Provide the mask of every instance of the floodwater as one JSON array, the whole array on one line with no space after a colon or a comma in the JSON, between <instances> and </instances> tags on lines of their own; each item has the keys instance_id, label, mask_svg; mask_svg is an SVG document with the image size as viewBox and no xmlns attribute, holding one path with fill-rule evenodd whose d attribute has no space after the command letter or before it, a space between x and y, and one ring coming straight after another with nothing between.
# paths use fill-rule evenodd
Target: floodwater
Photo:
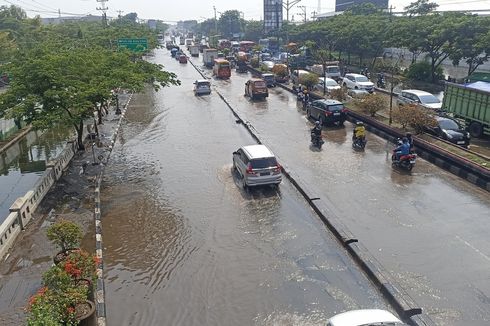
<instances>
[{"instance_id":1,"label":"floodwater","mask_svg":"<svg viewBox=\"0 0 490 326\"><path fill-rule=\"evenodd\" d=\"M27 191L31 189L45 170L47 162L56 158L62 151L66 141L72 134L71 130L64 128L54 128L45 132L35 131L31 131L25 137L15 144L10 147L4 152L0 154L0 224L8 216L10 207L17 198L24 196Z\"/></svg>"},{"instance_id":2,"label":"floodwater","mask_svg":"<svg viewBox=\"0 0 490 326\"><path fill-rule=\"evenodd\" d=\"M167 70L176 72L183 85L135 96L130 104L103 182L102 201L106 304L109 325L324 325L330 316L346 310L373 307L390 309L374 288L293 187L285 179L278 189L266 187L244 191L239 178L232 172L231 153L242 145L255 143L243 126L235 123L235 118L214 91L210 96L195 97L192 92L192 82L200 77L190 65L181 65L169 56L168 51L160 50L152 60L165 64Z\"/></svg>"},{"instance_id":3,"label":"floodwater","mask_svg":"<svg viewBox=\"0 0 490 326\"><path fill-rule=\"evenodd\" d=\"M309 131L313 123L307 120L304 111L298 107L294 96L278 87L271 89L268 100L253 102L243 96L244 84L251 74L234 74L228 81L212 80L225 98L244 120L250 122L262 139L289 168L299 175L313 193L328 206L330 215L338 217L384 266L393 274L404 288L438 325L490 325L490 283L488 278L490 267L490 241L488 234L490 227L490 198L489 193L419 158L411 174L391 168L390 156L394 145L372 134L367 135L368 142L365 152L354 151L351 145L352 125L346 121L345 127L329 127L324 129L324 145L321 151L309 148Z\"/></svg>"}]
</instances>

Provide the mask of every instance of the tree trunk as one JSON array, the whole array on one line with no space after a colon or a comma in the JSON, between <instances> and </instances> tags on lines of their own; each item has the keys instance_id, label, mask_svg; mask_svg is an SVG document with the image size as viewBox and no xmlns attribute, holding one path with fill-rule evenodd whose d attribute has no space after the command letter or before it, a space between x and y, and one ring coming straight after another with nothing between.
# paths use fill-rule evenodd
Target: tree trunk
<instances>
[{"instance_id":1,"label":"tree trunk","mask_svg":"<svg viewBox=\"0 0 490 326\"><path fill-rule=\"evenodd\" d=\"M76 131L77 133L78 149L81 150L85 150L85 147L83 141L83 128L84 124L82 118L79 123L79 126L75 126Z\"/></svg>"},{"instance_id":2,"label":"tree trunk","mask_svg":"<svg viewBox=\"0 0 490 326\"><path fill-rule=\"evenodd\" d=\"M351 65L351 57L350 52L347 52L348 62L349 65Z\"/></svg>"},{"instance_id":3,"label":"tree trunk","mask_svg":"<svg viewBox=\"0 0 490 326\"><path fill-rule=\"evenodd\" d=\"M97 105L96 109L97 111L98 119L97 123L99 124L103 124L102 119L102 107L98 107Z\"/></svg>"},{"instance_id":4,"label":"tree trunk","mask_svg":"<svg viewBox=\"0 0 490 326\"><path fill-rule=\"evenodd\" d=\"M436 67L435 66L436 62L434 61L436 61L434 57L431 57L431 79L434 84L435 82L435 71Z\"/></svg>"}]
</instances>

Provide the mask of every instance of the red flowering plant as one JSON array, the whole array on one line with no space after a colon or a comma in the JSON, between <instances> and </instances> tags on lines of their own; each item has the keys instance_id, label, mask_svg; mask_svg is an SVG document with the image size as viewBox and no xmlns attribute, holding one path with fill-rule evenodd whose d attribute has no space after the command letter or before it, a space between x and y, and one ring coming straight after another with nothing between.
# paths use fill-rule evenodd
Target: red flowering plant
<instances>
[{"instance_id":1,"label":"red flowering plant","mask_svg":"<svg viewBox=\"0 0 490 326\"><path fill-rule=\"evenodd\" d=\"M78 250L72 251L62 263L62 267L66 273L67 273L75 280L83 279L87 279L94 283L95 283L97 277L96 273L96 269L99 263L98 257L80 249Z\"/></svg>"}]
</instances>

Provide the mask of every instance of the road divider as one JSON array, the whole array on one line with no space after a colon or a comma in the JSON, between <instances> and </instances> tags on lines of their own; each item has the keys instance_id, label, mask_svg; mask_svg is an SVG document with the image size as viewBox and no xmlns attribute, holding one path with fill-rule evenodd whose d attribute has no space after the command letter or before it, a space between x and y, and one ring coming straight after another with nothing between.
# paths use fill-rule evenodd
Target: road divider
<instances>
[{"instance_id":1,"label":"road divider","mask_svg":"<svg viewBox=\"0 0 490 326\"><path fill-rule=\"evenodd\" d=\"M414 300L399 286L397 285L395 280L376 260L340 220L329 213L330 211L327 205L317 196L310 191L305 183L283 162L282 172L298 191L301 194L327 227L334 235L364 272L380 291L398 313L402 317L412 325L417 326L431 326L435 324L427 315L423 314L422 308L418 307ZM217 89L216 92L237 119L236 121L241 123L258 144L264 144L255 128L247 121L242 119L238 113ZM190 59L189 61L202 77L207 78L201 70ZM259 73L258 71L248 68L255 73ZM287 89L284 85L278 84L282 87Z\"/></svg>"}]
</instances>

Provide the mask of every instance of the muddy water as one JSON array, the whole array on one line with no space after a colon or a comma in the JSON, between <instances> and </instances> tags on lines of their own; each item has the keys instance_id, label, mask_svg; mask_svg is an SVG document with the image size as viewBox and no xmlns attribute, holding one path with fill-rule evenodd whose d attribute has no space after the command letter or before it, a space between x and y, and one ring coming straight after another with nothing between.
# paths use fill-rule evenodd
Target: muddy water
<instances>
[{"instance_id":1,"label":"muddy water","mask_svg":"<svg viewBox=\"0 0 490 326\"><path fill-rule=\"evenodd\" d=\"M215 94L198 98L192 95L192 82L200 76L189 66L182 66L168 57L168 51L159 51L154 59L165 64L169 70L177 72L184 86L136 96L132 102L105 177L103 191L103 223L108 325L324 325L328 317L338 312L357 308L380 307L389 309L369 282L348 257L289 183L284 181L278 190L266 187L246 192L231 169L231 153L241 145L255 143Z\"/></svg>"}]
</instances>

